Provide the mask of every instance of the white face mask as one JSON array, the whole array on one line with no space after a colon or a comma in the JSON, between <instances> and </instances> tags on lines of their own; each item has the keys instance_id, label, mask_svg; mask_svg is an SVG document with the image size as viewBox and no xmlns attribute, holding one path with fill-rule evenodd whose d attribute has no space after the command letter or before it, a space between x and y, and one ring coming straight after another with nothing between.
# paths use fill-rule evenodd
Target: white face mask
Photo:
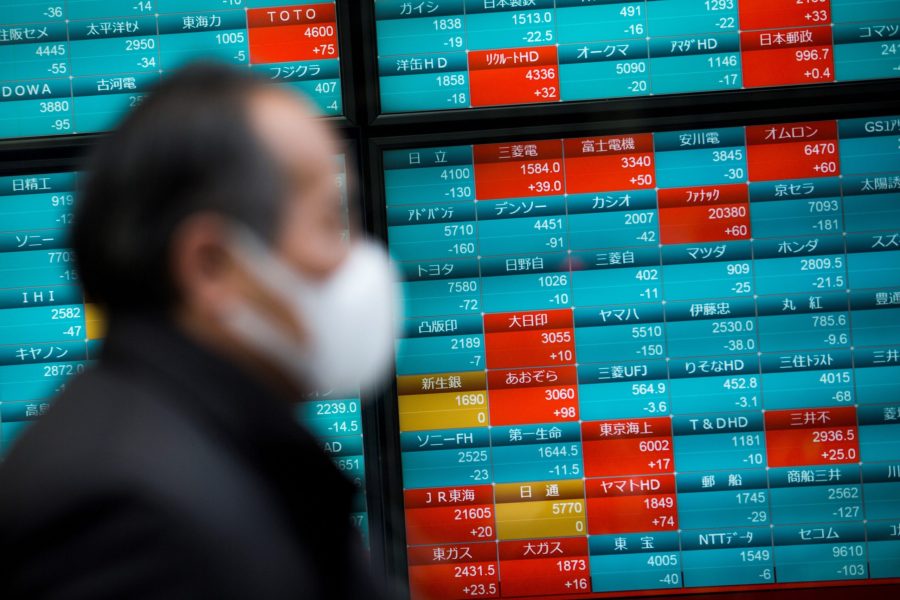
<instances>
[{"instance_id":1,"label":"white face mask","mask_svg":"<svg viewBox=\"0 0 900 600\"><path fill-rule=\"evenodd\" d=\"M251 275L291 309L293 316L307 336L301 342L286 333L263 312L246 302L242 302L230 310L227 324L234 333L277 364L301 386L312 386L315 391L340 395L353 395L378 383L390 366L400 307L396 273L385 251L370 242L354 242L346 259L331 277L321 282L311 281L281 260L254 233L240 227L236 233L237 256Z\"/></svg>"}]
</instances>

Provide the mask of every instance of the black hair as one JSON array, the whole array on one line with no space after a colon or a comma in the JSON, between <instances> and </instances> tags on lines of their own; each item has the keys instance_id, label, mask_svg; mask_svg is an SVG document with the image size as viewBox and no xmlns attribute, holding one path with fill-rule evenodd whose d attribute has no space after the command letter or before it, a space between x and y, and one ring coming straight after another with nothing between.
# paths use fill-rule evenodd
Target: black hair
<instances>
[{"instance_id":1,"label":"black hair","mask_svg":"<svg viewBox=\"0 0 900 600\"><path fill-rule=\"evenodd\" d=\"M176 304L179 298L170 273L170 239L177 226L192 214L209 210L238 220L266 239L274 238L283 196L280 172L251 126L248 114L250 97L272 84L247 71L212 63L191 65L165 78L147 98L127 116L115 131L98 143L90 159L77 194L72 243L86 298L105 307L112 315L124 312L163 312Z\"/></svg>"}]
</instances>

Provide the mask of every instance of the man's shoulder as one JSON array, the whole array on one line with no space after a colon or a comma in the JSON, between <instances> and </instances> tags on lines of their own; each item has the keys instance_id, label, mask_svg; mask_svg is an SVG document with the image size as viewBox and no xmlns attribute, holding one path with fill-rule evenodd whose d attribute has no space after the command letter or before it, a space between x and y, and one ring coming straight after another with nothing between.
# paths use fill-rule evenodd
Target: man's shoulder
<instances>
[{"instance_id":1,"label":"man's shoulder","mask_svg":"<svg viewBox=\"0 0 900 600\"><path fill-rule=\"evenodd\" d=\"M0 468L0 483L4 490L0 502L0 518L17 508L34 515L42 506L48 510L76 499L119 489L124 495L153 497L156 502L179 511L194 512L213 523L216 517L226 519L242 504L265 502L265 495L257 474L225 440L177 405L177 391L142 380L137 381L124 372L102 367L90 370L74 380L56 400L52 409L24 434ZM217 497L215 504L210 502L213 493Z\"/></svg>"},{"instance_id":2,"label":"man's shoulder","mask_svg":"<svg viewBox=\"0 0 900 600\"><path fill-rule=\"evenodd\" d=\"M57 399L49 413L27 431L0 469L0 550L18 546L26 555L23 540L44 539L48 548L34 548L38 554L54 546L81 547L91 553L91 536L83 532L114 527L123 514L150 527L146 533L167 546L158 553L202 558L206 568L224 582L234 577L234 585L260 581L265 571L275 580L289 572L288 562L303 563L303 550L290 535L279 504L257 472L223 439L162 395L178 392L152 386L111 369L98 368L77 377ZM135 532L135 543L143 536Z\"/></svg>"}]
</instances>

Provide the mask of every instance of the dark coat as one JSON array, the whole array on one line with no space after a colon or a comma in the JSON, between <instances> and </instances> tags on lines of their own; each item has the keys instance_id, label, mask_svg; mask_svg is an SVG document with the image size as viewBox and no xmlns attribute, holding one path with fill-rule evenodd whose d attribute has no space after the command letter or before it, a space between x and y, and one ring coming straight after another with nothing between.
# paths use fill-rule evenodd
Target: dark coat
<instances>
[{"instance_id":1,"label":"dark coat","mask_svg":"<svg viewBox=\"0 0 900 600\"><path fill-rule=\"evenodd\" d=\"M377 598L366 568L362 543L349 518L354 490L307 431L295 423L292 405L236 366L193 342L162 318L132 317L113 322L99 362L69 383L45 416L26 432L0 467L0 591L3 598Z\"/></svg>"}]
</instances>

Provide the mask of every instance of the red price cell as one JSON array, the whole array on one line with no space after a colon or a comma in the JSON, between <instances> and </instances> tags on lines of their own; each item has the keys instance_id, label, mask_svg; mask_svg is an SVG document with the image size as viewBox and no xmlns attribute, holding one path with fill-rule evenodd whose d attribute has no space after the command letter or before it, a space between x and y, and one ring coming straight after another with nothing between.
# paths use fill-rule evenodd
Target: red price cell
<instances>
[{"instance_id":1,"label":"red price cell","mask_svg":"<svg viewBox=\"0 0 900 600\"><path fill-rule=\"evenodd\" d=\"M492 314L484 316L485 338L485 353L487 368L492 369L538 366L550 366L574 363L574 341L573 316L571 310L555 310L537 312Z\"/></svg>"},{"instance_id":2,"label":"red price cell","mask_svg":"<svg viewBox=\"0 0 900 600\"><path fill-rule=\"evenodd\" d=\"M739 3L740 26L742 31L786 27L796 27L827 24L831 22L831 0L751 0Z\"/></svg>"},{"instance_id":3,"label":"red price cell","mask_svg":"<svg viewBox=\"0 0 900 600\"><path fill-rule=\"evenodd\" d=\"M828 26L791 29L741 32L741 50L743 73L743 82L745 87L758 87L821 83L834 81L834 54L831 28Z\"/></svg>"},{"instance_id":4,"label":"red price cell","mask_svg":"<svg viewBox=\"0 0 900 600\"><path fill-rule=\"evenodd\" d=\"M785 467L850 463L859 462L859 438L855 406L835 408L801 409L765 412L765 421L768 463L769 467Z\"/></svg>"},{"instance_id":5,"label":"red price cell","mask_svg":"<svg viewBox=\"0 0 900 600\"><path fill-rule=\"evenodd\" d=\"M566 190L569 194L653 188L655 184L655 165L652 134L631 135L570 139L564 141L566 181Z\"/></svg>"},{"instance_id":6,"label":"red price cell","mask_svg":"<svg viewBox=\"0 0 900 600\"><path fill-rule=\"evenodd\" d=\"M488 385L491 425L508 425L542 423L578 420L578 391L576 366L544 369L502 370L488 371Z\"/></svg>"},{"instance_id":7,"label":"red price cell","mask_svg":"<svg viewBox=\"0 0 900 600\"><path fill-rule=\"evenodd\" d=\"M562 147L562 142L557 139L532 142L521 142L501 144L483 144L474 146L474 161L476 196L479 200L555 195L564 193Z\"/></svg>"},{"instance_id":8,"label":"red price cell","mask_svg":"<svg viewBox=\"0 0 900 600\"><path fill-rule=\"evenodd\" d=\"M470 598L499 598L499 571L497 561L497 548L494 542L476 544L452 544L432 546L414 546L408 548L409 577L411 598L415 600L460 600Z\"/></svg>"},{"instance_id":9,"label":"red price cell","mask_svg":"<svg viewBox=\"0 0 900 600\"><path fill-rule=\"evenodd\" d=\"M657 476L586 479L586 487L589 533L593 535L638 532L676 530L678 526L677 507L674 475L662 475Z\"/></svg>"},{"instance_id":10,"label":"red price cell","mask_svg":"<svg viewBox=\"0 0 900 600\"><path fill-rule=\"evenodd\" d=\"M511 597L583 593L589 590L589 551L586 537L557 539L521 540L500 543L499 548L501 578L503 582L503 595Z\"/></svg>"},{"instance_id":11,"label":"red price cell","mask_svg":"<svg viewBox=\"0 0 900 600\"><path fill-rule=\"evenodd\" d=\"M749 178L753 182L764 181L838 176L840 172L836 121L813 122L755 126L746 127Z\"/></svg>"},{"instance_id":12,"label":"red price cell","mask_svg":"<svg viewBox=\"0 0 900 600\"><path fill-rule=\"evenodd\" d=\"M470 93L472 106L487 106L511 104L559 102L559 90L557 48L553 45L533 48L521 48L475 51L468 53L468 61L470 77Z\"/></svg>"},{"instance_id":13,"label":"red price cell","mask_svg":"<svg viewBox=\"0 0 900 600\"><path fill-rule=\"evenodd\" d=\"M670 418L652 418L611 421L591 421L582 424L582 433L585 473L587 477L604 477L642 473L670 473L674 471L674 461L671 422Z\"/></svg>"},{"instance_id":14,"label":"red price cell","mask_svg":"<svg viewBox=\"0 0 900 600\"><path fill-rule=\"evenodd\" d=\"M334 4L316 4L254 9L248 10L248 28L250 59L253 64L260 64L296 61L330 59L338 57L337 29Z\"/></svg>"},{"instance_id":15,"label":"red price cell","mask_svg":"<svg viewBox=\"0 0 900 600\"><path fill-rule=\"evenodd\" d=\"M723 185L689 188L662 189L658 192L660 237L662 244L698 243L747 239L751 238L749 208L749 190L746 184Z\"/></svg>"},{"instance_id":16,"label":"red price cell","mask_svg":"<svg viewBox=\"0 0 900 600\"><path fill-rule=\"evenodd\" d=\"M447 488L435 488L408 490L404 491L405 511L407 530L407 543L414 545L451 542L483 541L496 539L492 485Z\"/></svg>"}]
</instances>

